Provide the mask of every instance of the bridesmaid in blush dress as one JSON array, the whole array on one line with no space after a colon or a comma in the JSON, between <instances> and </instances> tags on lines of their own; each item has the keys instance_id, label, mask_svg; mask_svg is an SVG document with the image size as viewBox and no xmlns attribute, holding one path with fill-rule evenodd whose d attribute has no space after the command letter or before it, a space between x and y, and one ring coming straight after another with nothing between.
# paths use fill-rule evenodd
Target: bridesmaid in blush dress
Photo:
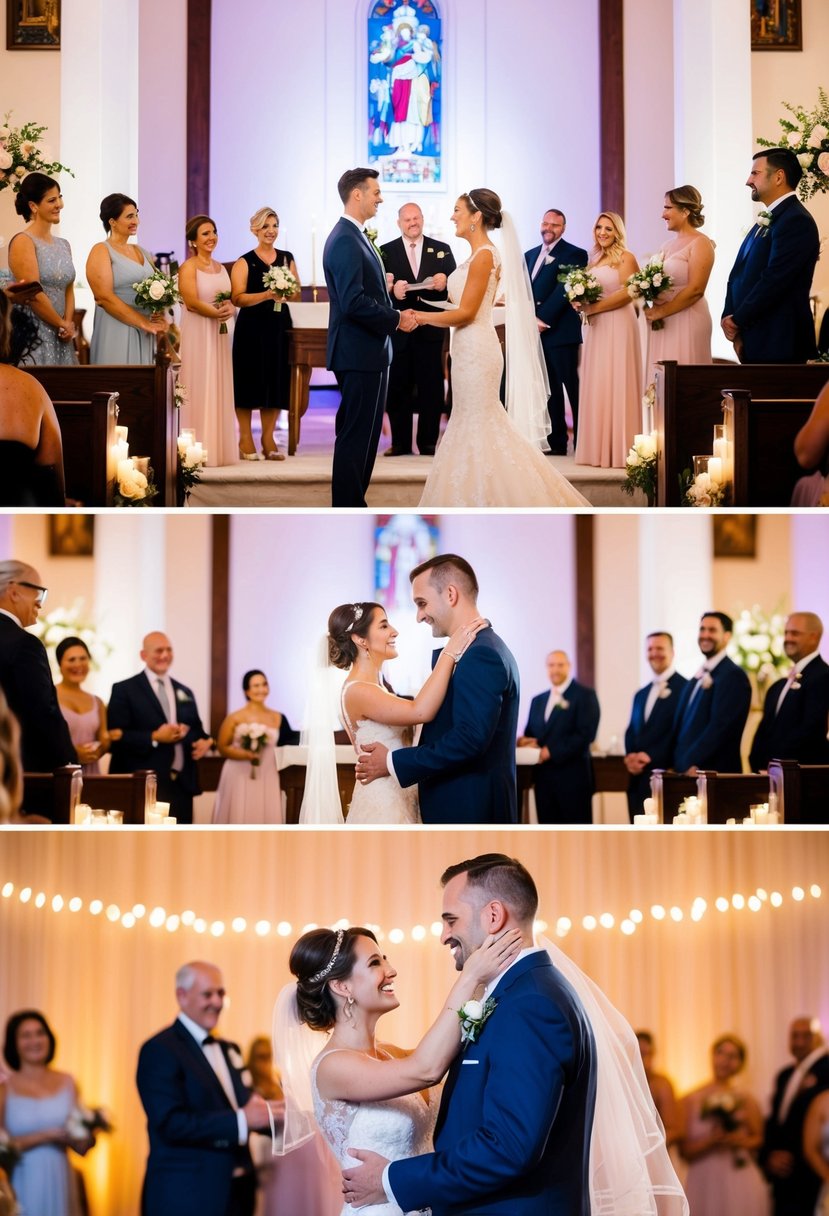
<instances>
[{"instance_id":1,"label":"bridesmaid in blush dress","mask_svg":"<svg viewBox=\"0 0 829 1216\"><path fill-rule=\"evenodd\" d=\"M56 657L62 678L55 688L61 712L68 725L71 738L84 774L100 774L100 757L109 751L111 741L122 738L122 730L107 731L106 707L100 698L84 690L82 686L89 674L91 656L86 643L79 637L66 637L56 646Z\"/></svg>"},{"instance_id":2,"label":"bridesmaid in blush dress","mask_svg":"<svg viewBox=\"0 0 829 1216\"><path fill-rule=\"evenodd\" d=\"M232 464L236 459L232 351L235 310L229 298L217 304L216 294L231 292L230 276L224 266L212 258L217 242L217 228L209 216L199 215L187 222L186 235L192 254L179 270L179 287L184 305L181 315L181 358L180 381L187 391L181 410L181 428L194 428L197 440L208 450L208 465L217 466Z\"/></svg>"},{"instance_id":3,"label":"bridesmaid in blush dress","mask_svg":"<svg viewBox=\"0 0 829 1216\"><path fill-rule=\"evenodd\" d=\"M213 816L213 823L285 823L275 749L281 737L286 741L291 729L281 713L267 707L266 702L270 690L266 675L257 669L245 673L242 683L247 702L245 706L227 716L220 726L217 738L218 751L225 758L216 795ZM245 746L245 735L253 724L266 728L267 742L257 752Z\"/></svg>"},{"instance_id":4,"label":"bridesmaid in blush dress","mask_svg":"<svg viewBox=\"0 0 829 1216\"><path fill-rule=\"evenodd\" d=\"M697 230L704 224L702 197L693 186L686 185L670 190L665 196L663 218L672 237L660 250L666 272L673 280L673 286L659 297L653 308L645 309L648 333L645 381L646 387L655 381L655 364L661 360L673 360L682 364L711 364L712 319L704 295L714 263L714 243ZM664 322L660 328L652 328L655 321Z\"/></svg>"},{"instance_id":5,"label":"bridesmaid in blush dress","mask_svg":"<svg viewBox=\"0 0 829 1216\"><path fill-rule=\"evenodd\" d=\"M642 388L640 344L633 302L625 286L627 279L638 270L636 259L627 248L624 222L615 212L602 212L594 225L595 245L588 265L603 287L602 297L594 304L573 303L573 307L589 320L583 332L584 344L580 377L581 382L578 436L574 463L606 468L623 468L635 434L640 431Z\"/></svg>"}]
</instances>

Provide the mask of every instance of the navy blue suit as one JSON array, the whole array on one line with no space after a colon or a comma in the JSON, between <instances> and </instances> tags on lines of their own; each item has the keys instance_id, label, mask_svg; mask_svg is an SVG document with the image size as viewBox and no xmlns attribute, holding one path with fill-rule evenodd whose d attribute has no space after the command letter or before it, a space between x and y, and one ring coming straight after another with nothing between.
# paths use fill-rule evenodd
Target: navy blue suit
<instances>
[{"instance_id":1,"label":"navy blue suit","mask_svg":"<svg viewBox=\"0 0 829 1216\"><path fill-rule=\"evenodd\" d=\"M505 973L492 994L497 1004L475 1043L467 1045L450 1067L436 1124L433 1153L393 1162L389 1172L389 1184L400 1207L406 1212L429 1206L434 1216L589 1216L588 1165L596 1086L595 1044L587 1018L575 992L542 950L524 957Z\"/></svg>"},{"instance_id":2,"label":"navy blue suit","mask_svg":"<svg viewBox=\"0 0 829 1216\"><path fill-rule=\"evenodd\" d=\"M365 495L373 470L382 424L392 350L390 336L397 329L400 314L391 306L383 266L362 231L349 219L342 216L326 240L323 257L323 267L330 300L326 366L335 372L342 399L336 416L332 482L332 506L366 506Z\"/></svg>"},{"instance_id":3,"label":"navy blue suit","mask_svg":"<svg viewBox=\"0 0 829 1216\"><path fill-rule=\"evenodd\" d=\"M137 1087L147 1118L149 1152L142 1196L142 1216L229 1216L234 1210L231 1204L231 1181L237 1169L252 1177L253 1167L248 1146L239 1144L237 1115L201 1047L179 1020L144 1043L140 1051L137 1072ZM238 1106L243 1108L251 1096L228 1052L239 1053L235 1045L219 1040L232 1080Z\"/></svg>"},{"instance_id":4,"label":"navy blue suit","mask_svg":"<svg viewBox=\"0 0 829 1216\"><path fill-rule=\"evenodd\" d=\"M646 685L635 694L629 723L626 730L624 743L626 754L641 752L647 753L652 761L638 774L629 776L627 795L631 823L634 815L642 813L644 799L650 796L650 777L654 768L667 769L671 764L676 717L681 694L687 682L686 678L675 671L666 684L666 691L670 690L670 696L657 697L646 722L644 714L651 684Z\"/></svg>"},{"instance_id":5,"label":"navy blue suit","mask_svg":"<svg viewBox=\"0 0 829 1216\"><path fill-rule=\"evenodd\" d=\"M751 687L747 675L726 655L710 673L711 685L708 689L701 686L691 701L691 695L698 681L690 678L683 690L677 712L673 767L677 772L682 773L693 767L727 773L742 773L740 745L751 702Z\"/></svg>"},{"instance_id":6,"label":"navy blue suit","mask_svg":"<svg viewBox=\"0 0 829 1216\"><path fill-rule=\"evenodd\" d=\"M534 770L534 779L537 814L540 823L577 823L588 824L592 822L592 797L594 785L590 746L596 736L600 717L599 701L594 690L572 679L562 697L568 706L556 705L546 722L544 717L550 691L538 695L532 700L525 733L550 750L550 759L537 765Z\"/></svg>"},{"instance_id":7,"label":"navy blue suit","mask_svg":"<svg viewBox=\"0 0 829 1216\"><path fill-rule=\"evenodd\" d=\"M829 726L829 665L818 655L804 667L796 684L788 690L778 713L777 703L787 680L781 679L770 687L765 698L762 719L754 737L750 754L750 766L754 771L767 770L770 759L795 760L802 764L829 765L829 742L826 737Z\"/></svg>"},{"instance_id":8,"label":"navy blue suit","mask_svg":"<svg viewBox=\"0 0 829 1216\"><path fill-rule=\"evenodd\" d=\"M172 813L181 823L192 823L192 799L200 791L197 768L191 753L192 744L198 739L207 738L192 690L172 679L176 703L176 721L190 728L181 743L183 767L175 777L171 776L175 755L175 744L152 743L152 732L165 723L166 716L146 674L142 673L113 685L108 711L108 725L110 729L122 729L123 737L111 745L110 773L126 773L148 769L156 772L158 800L170 803Z\"/></svg>"},{"instance_id":9,"label":"navy blue suit","mask_svg":"<svg viewBox=\"0 0 829 1216\"><path fill-rule=\"evenodd\" d=\"M402 787L418 784L421 816L425 824L447 824L514 823L518 821L515 758L519 697L519 676L514 657L491 627L481 631L457 664L443 702L434 720L423 725L419 747L397 749L392 764Z\"/></svg>"},{"instance_id":10,"label":"navy blue suit","mask_svg":"<svg viewBox=\"0 0 829 1216\"><path fill-rule=\"evenodd\" d=\"M813 276L819 253L819 233L813 217L794 195L775 206L769 227L755 225L743 242L729 277L723 316L732 315L743 342L742 363L800 363L816 355L815 331L809 298Z\"/></svg>"},{"instance_id":11,"label":"navy blue suit","mask_svg":"<svg viewBox=\"0 0 829 1216\"><path fill-rule=\"evenodd\" d=\"M18 719L21 731L21 759L24 772L51 772L58 767L77 763L77 754L58 703L47 654L42 642L9 617L0 612L0 687L4 692L10 709Z\"/></svg>"},{"instance_id":12,"label":"navy blue suit","mask_svg":"<svg viewBox=\"0 0 829 1216\"><path fill-rule=\"evenodd\" d=\"M548 327L540 335L550 386L548 405L551 427L549 442L554 451L566 451L567 440L563 386L567 391L573 415L574 443L576 438L579 402L578 356L582 338L582 318L571 306L557 277L563 266L587 266L588 252L561 238L555 245L549 258L541 267L531 285L536 315ZM530 277L542 247L538 246L524 254Z\"/></svg>"}]
</instances>

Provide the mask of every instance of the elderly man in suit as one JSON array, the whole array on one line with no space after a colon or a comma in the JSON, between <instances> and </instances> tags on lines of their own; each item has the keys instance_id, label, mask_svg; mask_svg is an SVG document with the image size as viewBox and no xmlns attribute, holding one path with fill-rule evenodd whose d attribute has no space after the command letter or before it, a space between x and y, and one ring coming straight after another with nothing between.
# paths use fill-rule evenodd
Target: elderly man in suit
<instances>
[{"instance_id":1,"label":"elderly man in suit","mask_svg":"<svg viewBox=\"0 0 829 1216\"><path fill-rule=\"evenodd\" d=\"M705 661L694 678L688 681L681 695L677 712L673 764L675 771L694 776L698 770L710 770L727 773L740 773L742 769L740 745L751 702L751 687L747 676L727 655L726 650L733 628L733 622L727 614L709 611L702 616L699 627L698 644Z\"/></svg>"},{"instance_id":2,"label":"elderly man in suit","mask_svg":"<svg viewBox=\"0 0 829 1216\"><path fill-rule=\"evenodd\" d=\"M644 800L650 793L650 777L654 768L668 768L671 762L675 720L680 695L687 681L674 667L674 651L672 634L663 631L655 631L646 636L646 658L653 672L653 680L637 692L634 697L630 721L625 732L625 767L630 774L627 795L631 824L635 814L642 814Z\"/></svg>"},{"instance_id":3,"label":"elderly man in suit","mask_svg":"<svg viewBox=\"0 0 829 1216\"><path fill-rule=\"evenodd\" d=\"M829 666L818 653L824 626L814 612L792 613L785 622L784 649L793 666L787 678L779 680L769 688L765 699L762 719L754 738L750 755L751 769L765 772L771 759L795 760L803 764L829 765Z\"/></svg>"},{"instance_id":4,"label":"elderly man in suit","mask_svg":"<svg viewBox=\"0 0 829 1216\"><path fill-rule=\"evenodd\" d=\"M176 997L180 1012L173 1024L142 1044L138 1060L137 1086L147 1118L149 1151L142 1198L142 1216L253 1216L256 1180L248 1144L249 1132L269 1129L268 1103L249 1088L242 1076L243 1062L237 1045L213 1036L226 998L221 971L209 962L192 962L181 967L176 975Z\"/></svg>"},{"instance_id":5,"label":"elderly man in suit","mask_svg":"<svg viewBox=\"0 0 829 1216\"><path fill-rule=\"evenodd\" d=\"M815 329L810 304L810 290L819 252L819 236L816 222L794 193L803 173L795 154L785 147L756 152L746 185L750 188L752 200L763 205L755 224L742 243L729 277L721 326L742 363L804 363L816 354Z\"/></svg>"},{"instance_id":6,"label":"elderly man in suit","mask_svg":"<svg viewBox=\"0 0 829 1216\"><path fill-rule=\"evenodd\" d=\"M392 457L412 453L412 429L414 412L418 413L417 446L420 455L435 455L445 397L443 359L444 330L426 324L410 332L399 329L392 335L393 355L389 377L387 409L391 426L392 443L383 455ZM423 236L423 212L416 203L408 202L399 209L397 222L402 236L382 246L382 251L387 277L391 278L392 303L401 311L405 305L425 311L434 311L433 302L447 300L447 278L457 265L448 244ZM408 287L431 279L432 287L411 292Z\"/></svg>"},{"instance_id":7,"label":"elderly man in suit","mask_svg":"<svg viewBox=\"0 0 829 1216\"><path fill-rule=\"evenodd\" d=\"M564 388L572 409L574 445L577 433L579 401L579 383L578 366L582 321L567 300L562 283L558 282L558 274L563 266L586 266L588 259L587 251L562 239L567 224L565 214L556 208L544 213L541 223L542 244L526 252L525 259L532 283L533 298L550 387L548 406L551 428L548 440L553 454L566 455L568 438L565 420Z\"/></svg>"}]
</instances>

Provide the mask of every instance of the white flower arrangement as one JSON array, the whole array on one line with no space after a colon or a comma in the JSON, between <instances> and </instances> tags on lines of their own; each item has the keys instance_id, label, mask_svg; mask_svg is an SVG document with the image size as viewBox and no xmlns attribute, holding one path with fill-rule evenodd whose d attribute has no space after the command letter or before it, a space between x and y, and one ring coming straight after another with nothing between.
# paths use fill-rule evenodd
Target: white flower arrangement
<instances>
[{"instance_id":1,"label":"white flower arrangement","mask_svg":"<svg viewBox=\"0 0 829 1216\"><path fill-rule=\"evenodd\" d=\"M778 121L782 131L782 140L774 141L758 138L757 143L762 147L768 148L786 146L794 152L804 173L797 188L800 198L805 201L817 194L829 191L829 96L821 87L818 91L818 103L811 111L807 111L801 106L784 102L783 107L792 117L783 117Z\"/></svg>"},{"instance_id":2,"label":"white flower arrangement","mask_svg":"<svg viewBox=\"0 0 829 1216\"><path fill-rule=\"evenodd\" d=\"M159 270L154 270L151 274L141 281L131 284L135 292L135 305L153 313L161 313L170 308L181 299L176 282L173 278L164 274Z\"/></svg>"},{"instance_id":3,"label":"white flower arrangement","mask_svg":"<svg viewBox=\"0 0 829 1216\"><path fill-rule=\"evenodd\" d=\"M287 267L274 265L263 274L263 283L266 289L283 298L293 296L299 289L299 284L297 280ZM279 298L274 303L274 311L281 311L283 299Z\"/></svg>"},{"instance_id":4,"label":"white flower arrangement","mask_svg":"<svg viewBox=\"0 0 829 1216\"><path fill-rule=\"evenodd\" d=\"M576 302L593 304L598 301L603 293L603 287L591 270L585 267L562 266L556 279L563 284L565 294L571 303Z\"/></svg>"},{"instance_id":5,"label":"white flower arrangement","mask_svg":"<svg viewBox=\"0 0 829 1216\"><path fill-rule=\"evenodd\" d=\"M497 1003L494 997L489 996L485 1001L469 1000L460 1007L457 1012L461 1025L461 1044L476 1042L485 1023L495 1010Z\"/></svg>"},{"instance_id":6,"label":"white flower arrangement","mask_svg":"<svg viewBox=\"0 0 829 1216\"><path fill-rule=\"evenodd\" d=\"M750 609L743 609L735 620L731 639L728 645L728 654L741 668L761 686L768 684L782 674L781 669L787 669L790 664L783 647L785 627L785 616L777 612L768 617L757 604Z\"/></svg>"},{"instance_id":7,"label":"white flower arrangement","mask_svg":"<svg viewBox=\"0 0 829 1216\"><path fill-rule=\"evenodd\" d=\"M71 170L59 162L49 160L51 154L48 148L40 143L41 137L48 128L31 122L23 124L19 129L10 126L11 110L5 114L3 124L0 128L0 190L11 188L14 193L18 193L22 179L35 170L51 176L63 172L74 176Z\"/></svg>"},{"instance_id":8,"label":"white flower arrangement","mask_svg":"<svg viewBox=\"0 0 829 1216\"><path fill-rule=\"evenodd\" d=\"M156 497L158 490L153 481L151 475L147 476L138 469L130 456L118 461L117 470L117 479L118 489L114 496L115 507L145 507L151 504L152 499Z\"/></svg>"},{"instance_id":9,"label":"white flower arrangement","mask_svg":"<svg viewBox=\"0 0 829 1216\"><path fill-rule=\"evenodd\" d=\"M723 504L725 497L727 485L725 481L720 482L710 476L709 472L703 471L690 481L687 487L685 495L685 505L693 507L716 507Z\"/></svg>"},{"instance_id":10,"label":"white flower arrangement","mask_svg":"<svg viewBox=\"0 0 829 1216\"><path fill-rule=\"evenodd\" d=\"M246 723L239 737L240 746L246 750L255 753L250 760L251 768L250 776L253 780L256 776L256 769L261 763L259 753L264 750L268 742L268 734L267 729L264 725L257 723Z\"/></svg>"},{"instance_id":11,"label":"white flower arrangement","mask_svg":"<svg viewBox=\"0 0 829 1216\"><path fill-rule=\"evenodd\" d=\"M625 493L632 495L637 488L644 492L650 506L655 502L658 458L657 449L657 433L653 431L649 434L637 435L626 459L625 470L626 475L621 487Z\"/></svg>"},{"instance_id":12,"label":"white flower arrangement","mask_svg":"<svg viewBox=\"0 0 829 1216\"><path fill-rule=\"evenodd\" d=\"M643 300L646 308L652 308L659 295L672 287L674 282L673 278L665 272L663 258L659 254L651 259L626 281L627 292L633 300ZM652 328L656 330L664 327L664 320L658 319L652 323Z\"/></svg>"}]
</instances>

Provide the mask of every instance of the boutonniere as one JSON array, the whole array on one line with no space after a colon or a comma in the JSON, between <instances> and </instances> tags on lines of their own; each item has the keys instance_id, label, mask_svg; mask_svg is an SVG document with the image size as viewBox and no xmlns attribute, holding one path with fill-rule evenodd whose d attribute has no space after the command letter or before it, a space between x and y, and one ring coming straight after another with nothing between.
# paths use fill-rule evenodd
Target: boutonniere
<instances>
[{"instance_id":1,"label":"boutonniere","mask_svg":"<svg viewBox=\"0 0 829 1216\"><path fill-rule=\"evenodd\" d=\"M554 264L556 258L552 255L547 255L544 261L544 265L550 265Z\"/></svg>"},{"instance_id":2,"label":"boutonniere","mask_svg":"<svg viewBox=\"0 0 829 1216\"><path fill-rule=\"evenodd\" d=\"M670 687L665 684L660 690L658 694L658 699L665 699L672 695L672 691Z\"/></svg>"},{"instance_id":3,"label":"boutonniere","mask_svg":"<svg viewBox=\"0 0 829 1216\"><path fill-rule=\"evenodd\" d=\"M798 676L792 683L790 686L790 691L795 691L800 689L801 687L800 677Z\"/></svg>"},{"instance_id":4,"label":"boutonniere","mask_svg":"<svg viewBox=\"0 0 829 1216\"><path fill-rule=\"evenodd\" d=\"M246 1088L252 1088L253 1083L250 1069L244 1068L240 1074L242 1083Z\"/></svg>"},{"instance_id":5,"label":"boutonniere","mask_svg":"<svg viewBox=\"0 0 829 1216\"><path fill-rule=\"evenodd\" d=\"M709 690L713 685L713 680L709 672L707 671L703 673L701 680L701 686L703 690Z\"/></svg>"},{"instance_id":6,"label":"boutonniere","mask_svg":"<svg viewBox=\"0 0 829 1216\"><path fill-rule=\"evenodd\" d=\"M554 710L566 710L570 708L570 703L566 699L562 698L554 705Z\"/></svg>"},{"instance_id":7,"label":"boutonniere","mask_svg":"<svg viewBox=\"0 0 829 1216\"><path fill-rule=\"evenodd\" d=\"M182 688L178 688L176 691L176 701L179 703L188 703L192 701L192 697Z\"/></svg>"},{"instance_id":8,"label":"boutonniere","mask_svg":"<svg viewBox=\"0 0 829 1216\"><path fill-rule=\"evenodd\" d=\"M494 1011L497 1003L494 997L489 997L483 1002L476 1000L470 1000L464 1003L457 1011L461 1024L461 1044L476 1042L485 1023Z\"/></svg>"},{"instance_id":9,"label":"boutonniere","mask_svg":"<svg viewBox=\"0 0 829 1216\"><path fill-rule=\"evenodd\" d=\"M382 260L384 255L382 250L377 243L378 233L377 229L372 227L367 227L363 230L370 244L379 258Z\"/></svg>"},{"instance_id":10,"label":"boutonniere","mask_svg":"<svg viewBox=\"0 0 829 1216\"><path fill-rule=\"evenodd\" d=\"M756 223L758 227L758 231L755 236L761 233L764 238L773 221L773 216L771 212L767 210L761 210L756 219Z\"/></svg>"},{"instance_id":11,"label":"boutonniere","mask_svg":"<svg viewBox=\"0 0 829 1216\"><path fill-rule=\"evenodd\" d=\"M230 1046L227 1051L227 1056L229 1061L238 1071L244 1068L244 1062L241 1055L235 1046Z\"/></svg>"},{"instance_id":12,"label":"boutonniere","mask_svg":"<svg viewBox=\"0 0 829 1216\"><path fill-rule=\"evenodd\" d=\"M437 252L437 259L443 259L445 255L445 251L442 251L442 250ZM427 252L433 252L432 248Z\"/></svg>"}]
</instances>

